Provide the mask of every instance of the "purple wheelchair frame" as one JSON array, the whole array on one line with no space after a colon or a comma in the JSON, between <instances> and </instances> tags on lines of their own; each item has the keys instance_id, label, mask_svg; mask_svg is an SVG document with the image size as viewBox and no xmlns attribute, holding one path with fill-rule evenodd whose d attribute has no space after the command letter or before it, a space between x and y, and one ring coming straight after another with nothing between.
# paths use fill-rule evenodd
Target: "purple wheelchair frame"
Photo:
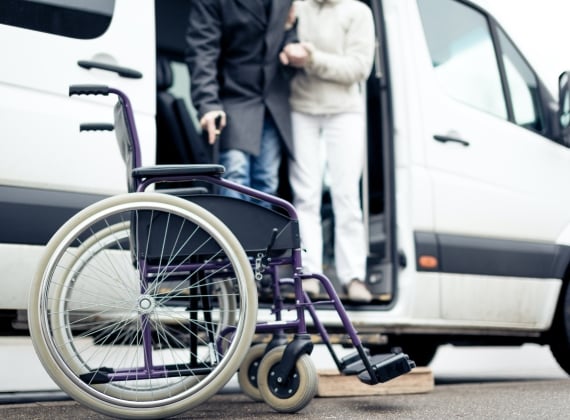
<instances>
[{"instance_id":1,"label":"purple wheelchair frame","mask_svg":"<svg viewBox=\"0 0 570 420\"><path fill-rule=\"evenodd\" d=\"M313 346L307 327L305 311L310 314L314 327L329 351L339 371L348 374L358 374L361 381L370 384L384 382L411 370L415 365L406 355L399 353L390 353L371 357L368 351L363 345L330 279L319 273L303 273L301 247L292 248L290 255L264 259L263 269L272 279L272 290L273 296L272 311L275 321L257 322L255 330L258 334L273 334L273 339L268 346L268 350L278 345L288 344L279 368L284 375L294 368L298 356L312 353ZM185 165L161 165L141 167L141 152L130 99L120 90L106 86L92 85L76 85L70 87L69 95L103 95L116 94L119 99L115 112L119 109L123 112L124 128L130 145L119 144L128 172L130 192L143 192L152 184L168 182L177 182L200 181L229 189L281 209L295 223L298 219L295 208L288 202L280 198L222 179L223 167L215 164ZM341 359L336 355L324 324L319 319L316 309L316 305L331 305L337 313L344 329L357 352ZM168 376L168 367L153 366L152 359L151 328L148 322L143 322L143 340L145 367L137 372L115 372L110 378L125 380L134 377L158 378ZM328 299L313 303L302 287L302 279L315 278L320 282L326 292ZM294 303L286 304L280 290L283 285L292 286L294 291ZM277 267L290 264L293 268L292 278L279 278ZM96 129L119 129L109 125L85 124L85 130ZM282 311L296 310L296 319L284 321L282 317ZM294 332L295 337L288 343L284 332ZM145 274L153 271L143 263ZM223 331L223 336L230 335L233 331Z\"/></svg>"}]
</instances>

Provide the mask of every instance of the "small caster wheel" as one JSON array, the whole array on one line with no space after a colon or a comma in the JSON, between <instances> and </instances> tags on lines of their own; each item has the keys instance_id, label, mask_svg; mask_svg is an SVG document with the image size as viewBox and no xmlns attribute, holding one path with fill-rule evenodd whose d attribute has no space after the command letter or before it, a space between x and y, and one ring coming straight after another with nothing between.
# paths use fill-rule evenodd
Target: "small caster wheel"
<instances>
[{"instance_id":1,"label":"small caster wheel","mask_svg":"<svg viewBox=\"0 0 570 420\"><path fill-rule=\"evenodd\" d=\"M293 370L287 377L281 378L276 375L275 368L281 363L286 346L280 346L273 349L264 356L260 364L258 371L258 388L264 401L276 411L284 413L294 413L304 408L313 398L316 395L318 386L318 377L316 368L309 354L302 354L298 359Z\"/></svg>"},{"instance_id":2,"label":"small caster wheel","mask_svg":"<svg viewBox=\"0 0 570 420\"><path fill-rule=\"evenodd\" d=\"M251 347L241 364L238 373L238 382L243 393L254 401L264 401L258 387L258 369L266 350L267 346L266 344L258 344Z\"/></svg>"}]
</instances>

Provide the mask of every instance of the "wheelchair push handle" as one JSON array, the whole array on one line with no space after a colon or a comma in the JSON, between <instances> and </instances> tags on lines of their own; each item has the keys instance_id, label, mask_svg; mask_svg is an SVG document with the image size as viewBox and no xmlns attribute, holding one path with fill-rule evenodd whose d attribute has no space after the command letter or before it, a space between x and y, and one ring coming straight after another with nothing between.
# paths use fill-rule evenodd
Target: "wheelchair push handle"
<instances>
[{"instance_id":1,"label":"wheelchair push handle","mask_svg":"<svg viewBox=\"0 0 570 420\"><path fill-rule=\"evenodd\" d=\"M124 93L117 89L104 85L90 85L87 84L83 85L73 85L69 86L69 96L92 95L100 95L107 96L110 94L114 94L118 96L120 101L125 108L130 108L130 102ZM80 132L91 131L113 131L115 127L113 124L105 123L82 123L80 126Z\"/></svg>"},{"instance_id":2,"label":"wheelchair push handle","mask_svg":"<svg viewBox=\"0 0 570 420\"><path fill-rule=\"evenodd\" d=\"M90 131L112 131L114 130L114 126L113 124L105 123L84 123L80 124L80 130L81 132Z\"/></svg>"},{"instance_id":3,"label":"wheelchair push handle","mask_svg":"<svg viewBox=\"0 0 570 420\"><path fill-rule=\"evenodd\" d=\"M107 96L108 94L113 92L113 89L111 89L107 86L103 85L71 85L69 88L69 96L78 95L103 95Z\"/></svg>"}]
</instances>

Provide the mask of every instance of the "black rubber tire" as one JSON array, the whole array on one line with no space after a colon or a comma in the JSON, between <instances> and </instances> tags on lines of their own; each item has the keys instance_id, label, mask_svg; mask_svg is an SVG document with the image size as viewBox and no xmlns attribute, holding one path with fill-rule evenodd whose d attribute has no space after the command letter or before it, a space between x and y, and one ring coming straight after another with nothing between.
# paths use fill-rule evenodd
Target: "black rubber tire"
<instances>
[{"instance_id":1,"label":"black rubber tire","mask_svg":"<svg viewBox=\"0 0 570 420\"><path fill-rule=\"evenodd\" d=\"M556 361L564 371L570 375L570 286L567 281L562 290L558 306L555 314L555 318L549 336L549 342L551 351Z\"/></svg>"}]
</instances>

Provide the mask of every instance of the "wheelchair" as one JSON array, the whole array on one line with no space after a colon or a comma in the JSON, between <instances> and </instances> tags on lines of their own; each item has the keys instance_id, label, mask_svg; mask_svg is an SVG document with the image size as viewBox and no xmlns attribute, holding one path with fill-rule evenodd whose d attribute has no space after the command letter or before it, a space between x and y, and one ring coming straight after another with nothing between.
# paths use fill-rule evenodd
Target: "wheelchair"
<instances>
[{"instance_id":1,"label":"wheelchair","mask_svg":"<svg viewBox=\"0 0 570 420\"><path fill-rule=\"evenodd\" d=\"M224 168L218 164L141 166L141 152L129 97L115 88L96 85L74 85L69 88L70 95L117 95L113 124L81 124L81 130L114 130L127 171L128 193L103 199L76 214L55 233L46 247L32 285L29 303L29 327L36 354L55 383L73 399L96 411L112 417L142 419L171 417L203 403L220 391L236 373L241 390L253 400L266 402L276 412L293 413L303 409L317 393L318 375L310 355L314 347L308 327L312 325L328 349L341 374L354 375L371 386L409 372L416 364L404 353L371 354L361 342L330 280L320 273L304 273L297 215L293 206L287 201L222 179ZM316 303L329 305L336 311L355 352L339 359L316 309ZM329 297L323 302L314 303L302 288L302 279L317 278ZM271 321L258 320L259 290L262 285L271 292ZM184 188L156 189L156 185L168 185L184 183ZM270 336L266 342L254 344L254 336ZM293 298L284 297L284 287L292 290Z\"/></svg>"}]
</instances>

